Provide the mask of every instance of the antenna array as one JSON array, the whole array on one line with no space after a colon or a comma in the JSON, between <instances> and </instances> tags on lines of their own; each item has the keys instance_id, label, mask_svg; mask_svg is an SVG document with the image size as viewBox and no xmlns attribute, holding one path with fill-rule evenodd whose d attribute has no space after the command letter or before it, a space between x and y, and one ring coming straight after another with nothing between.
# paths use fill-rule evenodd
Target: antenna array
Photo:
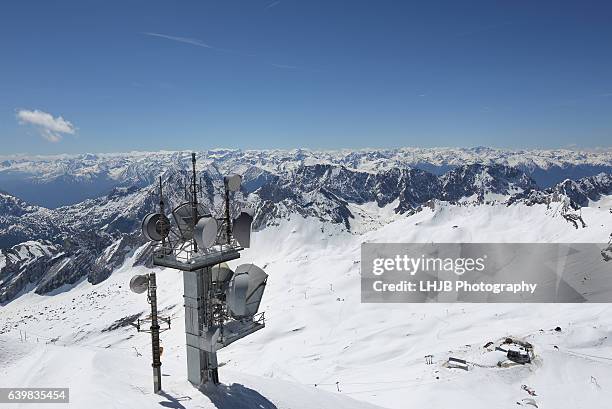
<instances>
[{"instance_id":1,"label":"antenna array","mask_svg":"<svg viewBox=\"0 0 612 409\"><path fill-rule=\"evenodd\" d=\"M203 195L202 180L197 178L195 153L191 153L191 176L185 186L185 201L173 209L170 215L166 215L162 192L162 182L160 177L159 190L160 194L159 211L148 215L143 219L142 226L143 235L154 244L153 255L153 264L183 271L188 376L189 381L198 386L211 382L215 384L219 383L216 351L264 327L264 313L257 313L268 277L263 270L252 264L239 265L234 272L226 263L240 257L240 251L250 246L250 235L253 218L249 211L241 211L237 218L232 220L230 202L233 193L241 189L241 175L224 176L224 216L216 217L197 199ZM137 293L145 292L143 279L132 278L132 290Z\"/></svg>"}]
</instances>

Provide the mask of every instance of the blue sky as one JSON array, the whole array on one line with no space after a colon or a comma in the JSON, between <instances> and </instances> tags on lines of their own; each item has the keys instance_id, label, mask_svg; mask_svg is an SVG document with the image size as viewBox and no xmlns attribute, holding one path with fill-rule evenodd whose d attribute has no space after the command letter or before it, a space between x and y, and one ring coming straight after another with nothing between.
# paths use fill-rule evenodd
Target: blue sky
<instances>
[{"instance_id":1,"label":"blue sky","mask_svg":"<svg viewBox=\"0 0 612 409\"><path fill-rule=\"evenodd\" d=\"M549 147L609 147L612 136L612 2L532 1L334 1L262 0L234 1L22 1L4 2L0 8L0 153L112 152L132 150L232 148L346 148L414 146L492 146L518 148Z\"/></svg>"}]
</instances>

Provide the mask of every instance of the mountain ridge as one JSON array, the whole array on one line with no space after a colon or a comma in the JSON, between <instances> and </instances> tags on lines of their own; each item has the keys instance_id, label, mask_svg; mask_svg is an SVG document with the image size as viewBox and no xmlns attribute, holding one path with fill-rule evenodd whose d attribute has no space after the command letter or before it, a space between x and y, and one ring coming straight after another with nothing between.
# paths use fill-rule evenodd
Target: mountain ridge
<instances>
[{"instance_id":1,"label":"mountain ridge","mask_svg":"<svg viewBox=\"0 0 612 409\"><path fill-rule=\"evenodd\" d=\"M289 167L283 172L275 173L251 164L242 164L241 169L244 176L243 190L236 195L236 206L249 206L255 210L254 229L263 229L295 214L308 218L313 217L328 223L340 225L349 232L357 228L359 206L371 204L380 209L390 206L396 215L412 214L436 201L477 205L494 204L507 206L520 202L528 205L561 203L564 217L575 220L571 212L602 196L612 194L612 178L608 173L574 181L566 180L551 188L541 189L529 175L519 168L502 165L471 164L458 166L439 176L421 169L408 167L382 169L376 172L352 169L342 165L314 163ZM72 284L85 277L94 284L105 280L126 257L145 243L140 234L140 222L147 213L155 210L157 202L157 178L161 176L166 187L164 197L169 210L184 201L184 185L187 173L182 166L183 162L178 157L168 167L149 177L150 183L144 186L138 184L116 187L104 196L53 209L33 205L8 194L0 194L0 256L6 261L22 242L37 241L42 246L53 246L50 257L28 257L0 265L0 302L7 302L19 294L28 283L35 284L37 293L46 293L66 284ZM215 214L221 215L223 203L214 193L222 190L223 169L214 162L202 162L198 166L204 193L200 201ZM374 220L384 221L374 212ZM148 262L144 255L139 261Z\"/></svg>"},{"instance_id":2,"label":"mountain ridge","mask_svg":"<svg viewBox=\"0 0 612 409\"><path fill-rule=\"evenodd\" d=\"M286 150L260 150L212 149L197 152L200 166L205 167L215 167L222 172L242 172L249 167L254 166L273 175L279 175L303 165L328 164L344 166L350 169L376 173L386 169L411 167L427 171L439 176L458 166L478 163L491 165L496 164L520 168L533 178L543 188L551 187L567 178L577 179L605 172L612 173L612 150L579 151L566 149L548 150L508 150L484 147L466 148L406 148L389 149L323 150L300 149ZM145 186L151 183L153 178L169 166L187 168L190 158L190 151L160 151L104 154L57 155L53 156L15 155L0 158L0 187L30 202L48 207L56 207L76 203L88 198L99 197L115 187L136 185Z\"/></svg>"}]
</instances>

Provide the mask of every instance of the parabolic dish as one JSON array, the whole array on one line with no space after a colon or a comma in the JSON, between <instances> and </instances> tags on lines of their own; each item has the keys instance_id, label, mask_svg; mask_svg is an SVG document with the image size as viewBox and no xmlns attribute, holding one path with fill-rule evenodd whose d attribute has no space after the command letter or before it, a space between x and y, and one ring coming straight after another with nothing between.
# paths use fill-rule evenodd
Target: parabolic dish
<instances>
[{"instance_id":1,"label":"parabolic dish","mask_svg":"<svg viewBox=\"0 0 612 409\"><path fill-rule=\"evenodd\" d=\"M217 237L218 227L218 223L216 219L209 216L205 216L200 219L195 227L194 237L199 247L203 249L208 248L214 245L216 241Z\"/></svg>"},{"instance_id":2,"label":"parabolic dish","mask_svg":"<svg viewBox=\"0 0 612 409\"><path fill-rule=\"evenodd\" d=\"M146 216L143 220L142 225L142 231L144 236L150 241L160 241L164 238L168 236L170 224L168 219L165 215L158 213L151 213Z\"/></svg>"},{"instance_id":3,"label":"parabolic dish","mask_svg":"<svg viewBox=\"0 0 612 409\"><path fill-rule=\"evenodd\" d=\"M232 277L234 273L229 267L227 263L222 263L217 265L216 265L211 268L211 276L213 282L225 283L229 281Z\"/></svg>"},{"instance_id":4,"label":"parabolic dish","mask_svg":"<svg viewBox=\"0 0 612 409\"><path fill-rule=\"evenodd\" d=\"M234 276L227 291L228 306L233 316L238 318L252 316L257 313L265 288L268 275L260 268L253 264L242 264L237 267L234 273Z\"/></svg>"},{"instance_id":5,"label":"parabolic dish","mask_svg":"<svg viewBox=\"0 0 612 409\"><path fill-rule=\"evenodd\" d=\"M148 290L148 279L147 275L137 275L131 278L129 285L130 289L135 293L140 294Z\"/></svg>"},{"instance_id":6,"label":"parabolic dish","mask_svg":"<svg viewBox=\"0 0 612 409\"><path fill-rule=\"evenodd\" d=\"M237 174L232 174L234 175L229 175L224 177L224 181L226 188L230 191L235 192L240 190L242 176Z\"/></svg>"},{"instance_id":7,"label":"parabolic dish","mask_svg":"<svg viewBox=\"0 0 612 409\"><path fill-rule=\"evenodd\" d=\"M185 240L190 240L193 236L193 209L191 203L187 202L178 206L174 209L172 213L182 238ZM205 216L209 214L206 208L201 204L197 204L197 212L198 218Z\"/></svg>"},{"instance_id":8,"label":"parabolic dish","mask_svg":"<svg viewBox=\"0 0 612 409\"><path fill-rule=\"evenodd\" d=\"M240 274L234 274L227 291L227 297L228 308L230 311L232 316L237 317L241 317L246 316L246 305L247 293L249 285L249 278L248 274L244 272Z\"/></svg>"},{"instance_id":9,"label":"parabolic dish","mask_svg":"<svg viewBox=\"0 0 612 409\"><path fill-rule=\"evenodd\" d=\"M232 233L234 237L242 247L246 248L250 248L250 244L251 226L253 221L253 217L249 214L245 212L241 212L241 214L233 221L232 228Z\"/></svg>"}]
</instances>

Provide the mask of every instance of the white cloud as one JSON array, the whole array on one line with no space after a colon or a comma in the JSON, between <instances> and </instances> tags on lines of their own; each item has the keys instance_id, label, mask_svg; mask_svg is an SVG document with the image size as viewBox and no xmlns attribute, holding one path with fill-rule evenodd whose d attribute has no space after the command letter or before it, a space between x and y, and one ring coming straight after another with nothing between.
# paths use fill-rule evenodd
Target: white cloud
<instances>
[{"instance_id":1,"label":"white cloud","mask_svg":"<svg viewBox=\"0 0 612 409\"><path fill-rule=\"evenodd\" d=\"M56 117L48 113L38 110L23 110L18 110L16 115L21 124L25 124L34 125L39 131L42 137L51 142L57 143L62 139L64 134L76 134L76 129L72 123L60 116Z\"/></svg>"}]
</instances>

